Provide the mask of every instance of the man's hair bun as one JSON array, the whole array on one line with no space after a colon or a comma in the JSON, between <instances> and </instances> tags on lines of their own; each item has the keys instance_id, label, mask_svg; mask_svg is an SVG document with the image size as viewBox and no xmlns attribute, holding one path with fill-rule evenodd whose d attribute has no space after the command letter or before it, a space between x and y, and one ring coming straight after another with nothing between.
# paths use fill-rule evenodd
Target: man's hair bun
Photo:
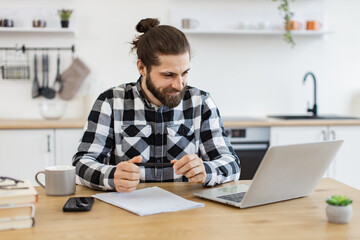
<instances>
[{"instance_id":1,"label":"man's hair bun","mask_svg":"<svg viewBox=\"0 0 360 240\"><path fill-rule=\"evenodd\" d=\"M143 33L135 37L131 43L133 45L131 51L136 51L138 58L146 67L148 72L150 72L152 66L158 66L161 64L159 59L159 55L176 55L188 53L190 57L190 46L185 34L178 29L172 26L168 25L160 25L159 19L153 18L147 18L141 20L136 26L136 30L141 33Z\"/></svg>"},{"instance_id":2,"label":"man's hair bun","mask_svg":"<svg viewBox=\"0 0 360 240\"><path fill-rule=\"evenodd\" d=\"M159 25L160 23L158 19L154 18L145 18L147 19L142 19L136 26L136 30L141 33L145 33L150 30L150 29Z\"/></svg>"}]
</instances>

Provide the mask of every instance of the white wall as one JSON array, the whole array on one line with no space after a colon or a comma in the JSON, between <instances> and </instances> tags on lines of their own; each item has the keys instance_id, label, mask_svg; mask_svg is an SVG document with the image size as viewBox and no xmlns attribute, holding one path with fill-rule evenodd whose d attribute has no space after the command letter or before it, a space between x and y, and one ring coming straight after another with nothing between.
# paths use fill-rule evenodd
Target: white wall
<instances>
[{"instance_id":1,"label":"white wall","mask_svg":"<svg viewBox=\"0 0 360 240\"><path fill-rule=\"evenodd\" d=\"M358 13L360 2L355 0L316 0L312 1L298 0L292 6L311 7L316 6L324 9L326 16L326 27L335 33L319 37L311 37L301 36L295 37L296 47L293 49L282 40L282 36L207 35L188 35L193 51L193 56L189 84L203 89L211 93L223 116L236 116L249 115L260 116L279 113L305 113L308 100L312 106L312 82L302 83L305 72L312 71L316 74L318 82L318 105L320 113L355 114L360 116L360 91L359 44L360 32L357 27L360 17ZM135 26L140 19L148 17L158 17L162 24L170 24L170 10L183 9L213 9L223 10L270 9L276 11L278 3L267 0L227 0L221 1L185 0L181 1L171 0L136 0L106 0L102 1L90 0L55 0L51 1L41 0L0 0L0 7L21 7L74 8L76 13L77 32L75 36L19 34L8 34L0 33L0 47L13 46L16 42L34 46L68 46L75 42L77 53L91 69L92 72L77 97L69 103L65 118L82 117L87 110L88 103L82 98L88 93L95 95L112 86L131 81L136 81L138 76L135 63L136 58L128 52L131 46L129 43L135 35ZM0 118L40 118L35 100L30 97L32 81L5 81L0 79Z\"/></svg>"}]
</instances>

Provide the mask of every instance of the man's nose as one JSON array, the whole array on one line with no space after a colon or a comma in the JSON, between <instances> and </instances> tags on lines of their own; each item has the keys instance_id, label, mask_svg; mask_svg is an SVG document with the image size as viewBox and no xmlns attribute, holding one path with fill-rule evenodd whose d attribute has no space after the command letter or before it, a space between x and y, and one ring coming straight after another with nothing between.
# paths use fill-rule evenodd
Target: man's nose
<instances>
[{"instance_id":1,"label":"man's nose","mask_svg":"<svg viewBox=\"0 0 360 240\"><path fill-rule=\"evenodd\" d=\"M183 77L179 76L180 77L175 78L172 83L172 88L177 89L175 90L181 91L183 87L184 80Z\"/></svg>"}]
</instances>

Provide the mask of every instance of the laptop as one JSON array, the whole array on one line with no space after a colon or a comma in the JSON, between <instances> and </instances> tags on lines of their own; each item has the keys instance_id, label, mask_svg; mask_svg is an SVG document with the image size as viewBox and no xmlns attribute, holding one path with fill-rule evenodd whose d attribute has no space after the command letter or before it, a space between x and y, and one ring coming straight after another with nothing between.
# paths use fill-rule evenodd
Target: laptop
<instances>
[{"instance_id":1,"label":"laptop","mask_svg":"<svg viewBox=\"0 0 360 240\"><path fill-rule=\"evenodd\" d=\"M242 208L257 206L311 195L324 175L342 144L344 140L337 140L335 141L330 141L291 145L271 146L266 153L251 183L252 184L241 184L225 187L208 189L193 193L196 196L212 200Z\"/></svg>"}]
</instances>

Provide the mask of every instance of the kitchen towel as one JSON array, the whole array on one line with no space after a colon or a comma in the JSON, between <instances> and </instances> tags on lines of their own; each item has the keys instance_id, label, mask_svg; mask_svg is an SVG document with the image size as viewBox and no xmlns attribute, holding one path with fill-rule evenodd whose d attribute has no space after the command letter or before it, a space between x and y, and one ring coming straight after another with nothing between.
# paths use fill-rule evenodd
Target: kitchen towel
<instances>
[{"instance_id":1,"label":"kitchen towel","mask_svg":"<svg viewBox=\"0 0 360 240\"><path fill-rule=\"evenodd\" d=\"M78 58L76 58L73 62L61 75L62 85L62 89L60 93L59 92L59 97L65 100L71 100L75 95L79 89L81 85L90 72L89 68Z\"/></svg>"}]
</instances>

